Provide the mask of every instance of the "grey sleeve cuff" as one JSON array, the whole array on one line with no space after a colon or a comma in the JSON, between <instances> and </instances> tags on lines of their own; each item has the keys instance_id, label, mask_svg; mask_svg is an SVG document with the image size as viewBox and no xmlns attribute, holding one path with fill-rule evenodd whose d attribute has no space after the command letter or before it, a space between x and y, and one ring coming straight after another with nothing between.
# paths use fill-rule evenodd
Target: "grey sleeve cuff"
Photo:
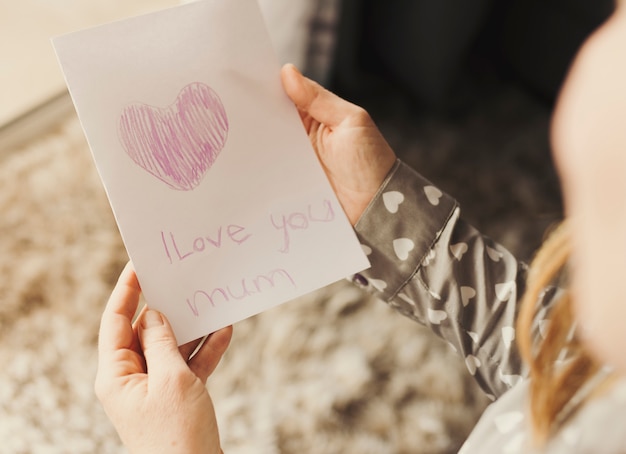
<instances>
[{"instance_id":1,"label":"grey sleeve cuff","mask_svg":"<svg viewBox=\"0 0 626 454\"><path fill-rule=\"evenodd\" d=\"M457 202L398 159L379 191L355 226L356 232L373 267L354 277L354 282L362 287L371 286L379 292L379 297L387 301L393 299L412 277L429 252L457 206Z\"/></svg>"}]
</instances>

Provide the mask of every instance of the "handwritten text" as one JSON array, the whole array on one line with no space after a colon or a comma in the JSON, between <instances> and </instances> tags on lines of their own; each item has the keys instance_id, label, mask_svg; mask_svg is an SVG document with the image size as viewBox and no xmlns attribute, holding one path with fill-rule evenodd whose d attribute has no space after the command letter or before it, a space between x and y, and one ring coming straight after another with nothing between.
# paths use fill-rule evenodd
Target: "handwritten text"
<instances>
[{"instance_id":1,"label":"handwritten text","mask_svg":"<svg viewBox=\"0 0 626 454\"><path fill-rule=\"evenodd\" d=\"M193 315L197 317L200 315L199 305L214 307L220 303L227 303L233 300L242 300L275 288L279 285L290 285L295 288L296 284L291 275L285 269L277 268L266 273L257 275L251 278L242 278L237 284L233 285L217 287L207 290L196 290L190 298L187 298L186 302Z\"/></svg>"},{"instance_id":2,"label":"handwritten text","mask_svg":"<svg viewBox=\"0 0 626 454\"><path fill-rule=\"evenodd\" d=\"M175 261L179 262L184 260L194 254L202 253L212 248L221 249L223 238L223 228L221 225L213 236L207 235L203 236L199 236L184 245L179 245L173 232L161 232L161 238L165 253L171 265ZM247 233L244 227L235 224L226 225L226 235L228 240L238 245L243 243L250 238L251 234Z\"/></svg>"},{"instance_id":3,"label":"handwritten text","mask_svg":"<svg viewBox=\"0 0 626 454\"><path fill-rule=\"evenodd\" d=\"M288 253L290 249L290 231L297 230L307 230L312 223L329 222L335 220L335 214L331 202L326 199L322 203L322 207L315 211L311 203L304 212L293 212L286 215L280 215L277 221L272 214L270 217L271 222L275 229L282 231L283 241L283 245L279 252Z\"/></svg>"}]
</instances>

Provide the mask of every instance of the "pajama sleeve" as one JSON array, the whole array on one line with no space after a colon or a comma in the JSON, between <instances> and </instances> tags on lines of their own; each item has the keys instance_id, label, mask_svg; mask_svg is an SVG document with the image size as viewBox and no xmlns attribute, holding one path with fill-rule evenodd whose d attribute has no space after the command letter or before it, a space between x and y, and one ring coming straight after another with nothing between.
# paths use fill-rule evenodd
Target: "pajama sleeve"
<instances>
[{"instance_id":1,"label":"pajama sleeve","mask_svg":"<svg viewBox=\"0 0 626 454\"><path fill-rule=\"evenodd\" d=\"M515 325L517 314L517 302L524 290L526 275L526 265L520 262L505 248L484 236L460 217L460 209L457 202L402 162L397 161L378 193L354 228L372 265L370 269L351 277L354 283L372 293L406 316L430 328L433 332L447 341L464 359L467 368L484 391L492 398L496 398L511 387L526 373L522 366L515 340ZM553 291L545 291L543 298L548 303L553 297Z\"/></svg>"}]
</instances>

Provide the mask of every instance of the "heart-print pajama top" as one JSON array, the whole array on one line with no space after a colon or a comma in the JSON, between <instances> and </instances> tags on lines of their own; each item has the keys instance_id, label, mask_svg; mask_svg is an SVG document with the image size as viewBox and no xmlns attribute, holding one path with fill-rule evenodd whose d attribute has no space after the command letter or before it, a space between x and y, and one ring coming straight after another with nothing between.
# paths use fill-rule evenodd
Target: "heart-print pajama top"
<instances>
[{"instance_id":1,"label":"heart-print pajama top","mask_svg":"<svg viewBox=\"0 0 626 454\"><path fill-rule=\"evenodd\" d=\"M372 293L406 316L426 326L449 343L464 359L469 372L494 403L489 406L462 448L461 453L626 453L626 379L621 380L608 392L595 396L566 418L548 444L540 449L532 448L527 410L528 382L515 341L515 328L519 298L524 292L527 268L503 247L483 235L461 218L459 204L402 162L397 161L378 193L355 227L373 267L352 277L354 283ZM549 309L560 293L558 288L546 288L542 295L541 307L534 322L533 336L541 336L549 320ZM586 396L584 387L574 400L582 401Z\"/></svg>"}]
</instances>

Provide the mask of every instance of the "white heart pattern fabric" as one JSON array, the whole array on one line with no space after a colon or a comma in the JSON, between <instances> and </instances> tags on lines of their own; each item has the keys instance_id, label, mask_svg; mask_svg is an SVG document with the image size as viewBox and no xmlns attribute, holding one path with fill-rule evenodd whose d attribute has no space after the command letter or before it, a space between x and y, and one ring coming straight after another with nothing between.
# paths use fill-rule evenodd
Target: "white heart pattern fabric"
<instances>
[{"instance_id":1,"label":"white heart pattern fabric","mask_svg":"<svg viewBox=\"0 0 626 454\"><path fill-rule=\"evenodd\" d=\"M403 293L399 293L398 296L399 298L408 303L414 307L416 307L416 303L410 297Z\"/></svg>"},{"instance_id":2,"label":"white heart pattern fabric","mask_svg":"<svg viewBox=\"0 0 626 454\"><path fill-rule=\"evenodd\" d=\"M471 374L471 375L475 375L477 368L481 366L481 362L479 358L475 357L474 355L469 355L465 358L465 362L466 366Z\"/></svg>"},{"instance_id":3,"label":"white heart pattern fabric","mask_svg":"<svg viewBox=\"0 0 626 454\"><path fill-rule=\"evenodd\" d=\"M428 266L431 262L433 260L436 258L436 253L434 249L430 249L427 254L424 258L422 264L424 267Z\"/></svg>"},{"instance_id":4,"label":"white heart pattern fabric","mask_svg":"<svg viewBox=\"0 0 626 454\"><path fill-rule=\"evenodd\" d=\"M497 284L496 283L495 289L496 295L499 300L504 302L509 300L512 296L513 291L516 287L516 283L513 281Z\"/></svg>"},{"instance_id":5,"label":"white heart pattern fabric","mask_svg":"<svg viewBox=\"0 0 626 454\"><path fill-rule=\"evenodd\" d=\"M462 242L450 246L450 250L452 254L456 259L460 261L462 257L468 250L468 246L466 243Z\"/></svg>"},{"instance_id":6,"label":"white heart pattern fabric","mask_svg":"<svg viewBox=\"0 0 626 454\"><path fill-rule=\"evenodd\" d=\"M502 338L505 345L508 350L510 348L512 343L515 338L515 328L510 326L506 326L501 329Z\"/></svg>"},{"instance_id":7,"label":"white heart pattern fabric","mask_svg":"<svg viewBox=\"0 0 626 454\"><path fill-rule=\"evenodd\" d=\"M387 287L387 283L383 280L377 279L369 279L370 284L375 288L380 291L384 291Z\"/></svg>"},{"instance_id":8,"label":"white heart pattern fabric","mask_svg":"<svg viewBox=\"0 0 626 454\"><path fill-rule=\"evenodd\" d=\"M469 303L470 300L476 296L476 292L474 288L467 286L463 286L460 288L462 303L465 308Z\"/></svg>"},{"instance_id":9,"label":"white heart pattern fabric","mask_svg":"<svg viewBox=\"0 0 626 454\"><path fill-rule=\"evenodd\" d=\"M428 317L429 321L433 324L438 325L444 320L448 318L448 317L447 313L441 310L435 310L428 308Z\"/></svg>"},{"instance_id":10,"label":"white heart pattern fabric","mask_svg":"<svg viewBox=\"0 0 626 454\"><path fill-rule=\"evenodd\" d=\"M498 376L501 382L505 384L510 388L517 384L521 379L522 381L522 377L521 375L513 374L504 374L501 369L498 369Z\"/></svg>"},{"instance_id":11,"label":"white heart pattern fabric","mask_svg":"<svg viewBox=\"0 0 626 454\"><path fill-rule=\"evenodd\" d=\"M443 194L439 189L434 186L426 186L425 188L424 186L424 191L429 202L434 206L435 206L439 205L441 197L443 196Z\"/></svg>"},{"instance_id":12,"label":"white heart pattern fabric","mask_svg":"<svg viewBox=\"0 0 626 454\"><path fill-rule=\"evenodd\" d=\"M395 191L391 191L383 193L382 198L384 205L389 212L393 214L397 213L400 205L404 200L404 196L401 192Z\"/></svg>"},{"instance_id":13,"label":"white heart pattern fabric","mask_svg":"<svg viewBox=\"0 0 626 454\"><path fill-rule=\"evenodd\" d=\"M394 239L393 243L393 248L396 255L400 260L404 261L408 259L410 252L415 248L415 243L411 239L405 238Z\"/></svg>"},{"instance_id":14,"label":"white heart pattern fabric","mask_svg":"<svg viewBox=\"0 0 626 454\"><path fill-rule=\"evenodd\" d=\"M486 252L490 259L495 262L499 262L502 257L503 257L503 253L495 249L488 246L486 246Z\"/></svg>"}]
</instances>

